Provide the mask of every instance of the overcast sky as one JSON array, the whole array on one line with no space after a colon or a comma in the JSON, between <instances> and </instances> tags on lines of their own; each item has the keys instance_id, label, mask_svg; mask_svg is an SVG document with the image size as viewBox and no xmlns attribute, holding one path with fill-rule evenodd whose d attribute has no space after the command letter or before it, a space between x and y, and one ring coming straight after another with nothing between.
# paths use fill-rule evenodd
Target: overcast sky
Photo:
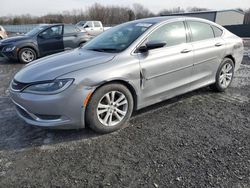
<instances>
[{"instance_id":1,"label":"overcast sky","mask_svg":"<svg viewBox=\"0 0 250 188\"><path fill-rule=\"evenodd\" d=\"M216 10L238 8L244 8L242 9L250 8L250 0L101 0L97 1L93 0L1 0L0 5L0 16L17 15L24 14L28 14L40 16L49 13L57 13L66 10L79 9L83 9L91 5L96 2L105 5L115 5L130 6L134 3L139 3L143 5L155 13L156 13L165 8L166 9L177 7L185 8L194 6L198 7L202 7Z\"/></svg>"}]
</instances>

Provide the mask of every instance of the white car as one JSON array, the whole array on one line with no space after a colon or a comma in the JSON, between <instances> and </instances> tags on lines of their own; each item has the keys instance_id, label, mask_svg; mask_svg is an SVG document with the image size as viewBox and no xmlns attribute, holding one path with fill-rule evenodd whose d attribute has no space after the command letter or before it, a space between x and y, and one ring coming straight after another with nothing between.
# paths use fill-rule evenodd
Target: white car
<instances>
[{"instance_id":1,"label":"white car","mask_svg":"<svg viewBox=\"0 0 250 188\"><path fill-rule=\"evenodd\" d=\"M8 37L7 34L6 30L1 26L0 27L0 40Z\"/></svg>"},{"instance_id":2,"label":"white car","mask_svg":"<svg viewBox=\"0 0 250 188\"><path fill-rule=\"evenodd\" d=\"M76 24L76 26L83 32L85 32L92 36L96 36L100 34L105 30L102 24L102 22L98 21L81 21Z\"/></svg>"}]
</instances>

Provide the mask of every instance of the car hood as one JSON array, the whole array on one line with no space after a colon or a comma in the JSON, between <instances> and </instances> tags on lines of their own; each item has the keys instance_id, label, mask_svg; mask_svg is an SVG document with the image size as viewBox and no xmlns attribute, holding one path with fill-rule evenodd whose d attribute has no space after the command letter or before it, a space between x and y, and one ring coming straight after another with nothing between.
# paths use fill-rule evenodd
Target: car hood
<instances>
[{"instance_id":1,"label":"car hood","mask_svg":"<svg viewBox=\"0 0 250 188\"><path fill-rule=\"evenodd\" d=\"M11 37L1 40L2 45L3 44L8 43L12 43L20 41L29 39L30 37L24 35L22 36L23 35L19 36Z\"/></svg>"},{"instance_id":2,"label":"car hood","mask_svg":"<svg viewBox=\"0 0 250 188\"><path fill-rule=\"evenodd\" d=\"M80 48L71 51L67 51L62 53L46 57L28 64L15 75L14 80L24 83L28 83L35 82L39 81L52 80L58 77L67 73L86 68L100 64L105 63L111 60L115 57L115 54L107 53L97 52L81 49Z\"/></svg>"}]
</instances>

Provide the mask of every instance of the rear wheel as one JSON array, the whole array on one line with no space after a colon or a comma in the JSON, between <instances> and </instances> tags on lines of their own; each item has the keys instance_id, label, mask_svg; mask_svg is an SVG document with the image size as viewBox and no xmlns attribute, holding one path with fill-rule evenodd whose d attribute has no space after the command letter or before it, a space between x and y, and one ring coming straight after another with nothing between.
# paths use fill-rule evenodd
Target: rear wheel
<instances>
[{"instance_id":1,"label":"rear wheel","mask_svg":"<svg viewBox=\"0 0 250 188\"><path fill-rule=\"evenodd\" d=\"M232 81L234 74L234 62L229 58L225 58L222 62L218 69L216 76L216 80L215 84L211 85L211 87L213 90L221 92L227 89L230 85Z\"/></svg>"},{"instance_id":2,"label":"rear wheel","mask_svg":"<svg viewBox=\"0 0 250 188\"><path fill-rule=\"evenodd\" d=\"M34 61L37 57L36 53L33 49L29 48L24 48L20 50L18 54L19 61L22 63L28 63Z\"/></svg>"},{"instance_id":3,"label":"rear wheel","mask_svg":"<svg viewBox=\"0 0 250 188\"><path fill-rule=\"evenodd\" d=\"M132 113L133 107L133 98L129 90L125 86L118 84L109 84L103 86L96 91L91 98L87 106L86 113L86 122L89 127L97 132L102 133L107 133L115 131L123 127L123 126L129 119Z\"/></svg>"}]
</instances>

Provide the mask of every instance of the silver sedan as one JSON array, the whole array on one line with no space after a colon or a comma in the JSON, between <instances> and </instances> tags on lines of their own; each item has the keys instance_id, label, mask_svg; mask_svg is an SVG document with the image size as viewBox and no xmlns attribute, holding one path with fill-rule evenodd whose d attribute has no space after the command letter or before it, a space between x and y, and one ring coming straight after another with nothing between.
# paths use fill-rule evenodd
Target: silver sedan
<instances>
[{"instance_id":1,"label":"silver sedan","mask_svg":"<svg viewBox=\"0 0 250 188\"><path fill-rule=\"evenodd\" d=\"M15 104L19 116L29 124L45 127L56 128L83 128L87 125L97 132L106 133L114 131L122 127L129 119L133 111L202 87L208 86L217 91L223 91L230 86L235 72L240 66L243 56L243 44L241 39L215 23L203 19L180 17L158 17L133 21L119 25L103 33L80 48L43 58L27 65L16 74L11 84L11 98Z\"/></svg>"}]
</instances>

